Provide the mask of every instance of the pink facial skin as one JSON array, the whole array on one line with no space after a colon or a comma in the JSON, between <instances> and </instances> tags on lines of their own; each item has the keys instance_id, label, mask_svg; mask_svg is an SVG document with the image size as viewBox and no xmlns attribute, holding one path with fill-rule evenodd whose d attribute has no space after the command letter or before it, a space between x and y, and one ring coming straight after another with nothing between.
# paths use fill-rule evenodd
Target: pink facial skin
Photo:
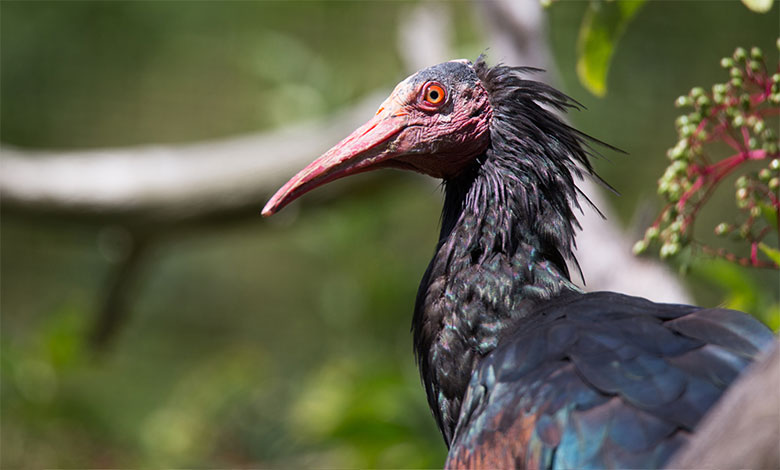
<instances>
[{"instance_id":1,"label":"pink facial skin","mask_svg":"<svg viewBox=\"0 0 780 470\"><path fill-rule=\"evenodd\" d=\"M391 167L416 171L438 178L452 178L464 169L468 163L485 151L490 142L489 129L492 113L487 93L478 80L472 86L458 85L449 90L444 83L419 78L418 73L401 82L370 120L290 179L268 202L262 212L263 216L270 216L295 199L314 188L342 177L379 168ZM432 83L441 86L446 97L435 104L426 99L426 90Z\"/></svg>"}]
</instances>

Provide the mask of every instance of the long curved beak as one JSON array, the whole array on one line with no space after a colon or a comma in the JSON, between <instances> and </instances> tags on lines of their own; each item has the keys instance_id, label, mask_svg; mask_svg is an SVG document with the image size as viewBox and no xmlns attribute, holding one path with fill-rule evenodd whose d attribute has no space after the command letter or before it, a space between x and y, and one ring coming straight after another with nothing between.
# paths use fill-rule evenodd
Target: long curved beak
<instances>
[{"instance_id":1,"label":"long curved beak","mask_svg":"<svg viewBox=\"0 0 780 470\"><path fill-rule=\"evenodd\" d=\"M303 169L278 190L267 203L262 211L263 216L270 216L303 194L330 181L346 176L370 170L379 163L406 151L393 143L400 132L404 130L407 124L406 113L392 113L381 107L379 112L374 117L328 151Z\"/></svg>"}]
</instances>

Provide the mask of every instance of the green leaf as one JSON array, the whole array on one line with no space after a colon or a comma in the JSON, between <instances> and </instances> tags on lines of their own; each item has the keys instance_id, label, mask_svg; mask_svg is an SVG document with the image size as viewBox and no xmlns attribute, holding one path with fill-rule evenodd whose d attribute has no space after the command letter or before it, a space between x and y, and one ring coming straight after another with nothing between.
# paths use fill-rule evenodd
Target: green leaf
<instances>
[{"instance_id":1,"label":"green leaf","mask_svg":"<svg viewBox=\"0 0 780 470\"><path fill-rule=\"evenodd\" d=\"M776 303L769 307L766 311L763 317L763 321L777 334L780 329L780 303Z\"/></svg>"},{"instance_id":2,"label":"green leaf","mask_svg":"<svg viewBox=\"0 0 780 470\"><path fill-rule=\"evenodd\" d=\"M770 227L778 227L778 212L774 205L759 202L759 206L761 210L761 214L767 222Z\"/></svg>"},{"instance_id":3,"label":"green leaf","mask_svg":"<svg viewBox=\"0 0 780 470\"><path fill-rule=\"evenodd\" d=\"M780 250L771 247L762 242L758 246L760 250L776 264L780 266Z\"/></svg>"},{"instance_id":4,"label":"green leaf","mask_svg":"<svg viewBox=\"0 0 780 470\"><path fill-rule=\"evenodd\" d=\"M742 2L746 7L755 12L760 13L764 13L768 12L771 8L774 0L742 0Z\"/></svg>"},{"instance_id":5,"label":"green leaf","mask_svg":"<svg viewBox=\"0 0 780 470\"><path fill-rule=\"evenodd\" d=\"M607 90L606 79L611 59L616 45L630 21L635 15L645 0L617 0L611 1L591 0L582 22L578 42L577 74L583 86L596 96L604 96Z\"/></svg>"},{"instance_id":6,"label":"green leaf","mask_svg":"<svg viewBox=\"0 0 780 470\"><path fill-rule=\"evenodd\" d=\"M762 293L759 288L749 277L744 275L744 268L731 262L717 258L701 258L695 260L692 265L693 273L696 277L713 283L725 292L724 307L747 312L755 314L758 310Z\"/></svg>"}]
</instances>

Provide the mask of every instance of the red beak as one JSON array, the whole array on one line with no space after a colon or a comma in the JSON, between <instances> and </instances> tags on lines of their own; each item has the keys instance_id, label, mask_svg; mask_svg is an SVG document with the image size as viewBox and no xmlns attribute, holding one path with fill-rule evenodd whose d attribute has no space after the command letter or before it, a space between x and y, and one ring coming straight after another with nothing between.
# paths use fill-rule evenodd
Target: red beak
<instances>
[{"instance_id":1,"label":"red beak","mask_svg":"<svg viewBox=\"0 0 780 470\"><path fill-rule=\"evenodd\" d=\"M406 113L391 113L381 107L377 115L302 170L277 191L267 203L262 211L262 216L270 216L303 194L321 185L342 177L370 170L379 163L403 153L406 149L401 145L391 145L397 135L407 127Z\"/></svg>"}]
</instances>

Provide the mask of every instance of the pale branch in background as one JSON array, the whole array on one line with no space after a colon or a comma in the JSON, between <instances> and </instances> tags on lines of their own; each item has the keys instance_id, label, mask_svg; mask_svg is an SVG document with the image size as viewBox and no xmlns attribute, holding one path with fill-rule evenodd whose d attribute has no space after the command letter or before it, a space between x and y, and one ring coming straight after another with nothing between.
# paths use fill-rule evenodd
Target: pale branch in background
<instances>
[{"instance_id":1,"label":"pale branch in background","mask_svg":"<svg viewBox=\"0 0 780 470\"><path fill-rule=\"evenodd\" d=\"M387 93L379 92L370 95L355 105L313 122L293 125L265 133L200 143L179 145L153 145L124 148L77 151L53 151L25 150L3 145L0 149L0 196L5 209L101 219L118 219L125 222L137 220L167 224L210 216L216 213L243 210L257 213L273 190L289 176L293 169L303 165L332 145L334 137L346 133L372 114Z\"/></svg>"}]
</instances>

